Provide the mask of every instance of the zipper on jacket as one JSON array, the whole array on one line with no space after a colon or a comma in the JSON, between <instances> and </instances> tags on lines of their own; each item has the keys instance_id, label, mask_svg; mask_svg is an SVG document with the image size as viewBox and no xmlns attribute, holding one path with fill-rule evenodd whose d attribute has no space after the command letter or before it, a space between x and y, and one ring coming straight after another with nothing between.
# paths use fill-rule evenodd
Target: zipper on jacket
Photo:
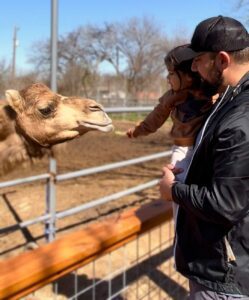
<instances>
[{"instance_id":1,"label":"zipper on jacket","mask_svg":"<svg viewBox=\"0 0 249 300\"><path fill-rule=\"evenodd\" d=\"M229 263L232 262L236 261L236 258L229 242L226 236L224 239L225 246L226 256L227 263L228 261Z\"/></svg>"},{"instance_id":2,"label":"zipper on jacket","mask_svg":"<svg viewBox=\"0 0 249 300\"><path fill-rule=\"evenodd\" d=\"M204 124L197 138L197 142L194 148L191 160L190 161L186 172L182 182L183 184L185 181L190 168L190 166L193 160L193 158L203 138L205 130L211 118L216 112L223 102L228 91L230 87L228 85L222 97L218 103L214 110L207 119ZM173 251L174 259L176 256L176 248L178 237L176 231L175 232L174 247ZM179 206L178 204L175 210L175 229L177 226L177 222ZM175 264L175 267L177 270L176 266Z\"/></svg>"},{"instance_id":3,"label":"zipper on jacket","mask_svg":"<svg viewBox=\"0 0 249 300\"><path fill-rule=\"evenodd\" d=\"M227 86L227 87L222 97L218 103L214 110L209 116L203 126L197 137L196 141L197 141L196 145L194 146L194 150L192 156L192 157L188 166L187 170L185 174L185 177L183 182L185 182L185 180L187 176L188 172L190 168L190 166L193 160L193 158L196 152L200 145L204 135L204 133L209 122L212 117L216 112L223 102L224 99L230 87L231 86Z\"/></svg>"}]
</instances>

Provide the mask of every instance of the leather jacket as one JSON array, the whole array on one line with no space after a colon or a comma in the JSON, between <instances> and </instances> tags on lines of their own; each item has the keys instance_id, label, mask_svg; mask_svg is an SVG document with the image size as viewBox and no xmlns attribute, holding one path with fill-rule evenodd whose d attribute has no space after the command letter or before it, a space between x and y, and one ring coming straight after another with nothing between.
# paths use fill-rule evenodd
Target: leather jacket
<instances>
[{"instance_id":1,"label":"leather jacket","mask_svg":"<svg viewBox=\"0 0 249 300\"><path fill-rule=\"evenodd\" d=\"M228 294L249 295L249 77L247 73L235 88L229 88L223 98L217 101L205 124L201 139L196 149L184 184L177 182L172 187L173 201L179 204L176 227L175 250L176 267L179 272L190 279L214 291Z\"/></svg>"}]
</instances>

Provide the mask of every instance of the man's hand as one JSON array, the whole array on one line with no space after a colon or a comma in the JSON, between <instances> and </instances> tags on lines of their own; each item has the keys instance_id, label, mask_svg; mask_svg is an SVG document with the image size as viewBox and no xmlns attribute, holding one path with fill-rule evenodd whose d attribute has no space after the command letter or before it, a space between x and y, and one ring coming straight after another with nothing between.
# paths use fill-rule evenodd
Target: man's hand
<instances>
[{"instance_id":1,"label":"man's hand","mask_svg":"<svg viewBox=\"0 0 249 300\"><path fill-rule=\"evenodd\" d=\"M159 188L161 196L161 197L163 200L172 201L172 186L175 181L175 174L177 174L181 172L182 171L181 169L177 169L172 165L166 165L163 169L163 176L159 183Z\"/></svg>"}]
</instances>

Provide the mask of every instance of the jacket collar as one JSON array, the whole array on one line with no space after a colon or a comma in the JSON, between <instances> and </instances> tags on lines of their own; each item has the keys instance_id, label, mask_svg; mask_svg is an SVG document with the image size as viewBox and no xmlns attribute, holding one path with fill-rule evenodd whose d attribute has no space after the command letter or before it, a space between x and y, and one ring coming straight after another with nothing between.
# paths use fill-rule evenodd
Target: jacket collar
<instances>
[{"instance_id":1,"label":"jacket collar","mask_svg":"<svg viewBox=\"0 0 249 300\"><path fill-rule=\"evenodd\" d=\"M237 85L236 86L231 89L233 89L232 94L233 99L235 97L239 94L244 90L249 88L249 71L245 73L239 81Z\"/></svg>"}]
</instances>

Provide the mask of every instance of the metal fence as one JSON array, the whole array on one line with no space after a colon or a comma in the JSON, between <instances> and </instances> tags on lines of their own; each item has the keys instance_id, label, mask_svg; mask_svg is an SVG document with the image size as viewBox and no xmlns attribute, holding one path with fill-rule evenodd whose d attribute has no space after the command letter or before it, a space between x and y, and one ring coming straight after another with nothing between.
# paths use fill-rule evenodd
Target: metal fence
<instances>
[{"instance_id":1,"label":"metal fence","mask_svg":"<svg viewBox=\"0 0 249 300\"><path fill-rule=\"evenodd\" d=\"M35 294L39 295L37 299L47 299L45 295L49 294L48 299L141 299L184 299L187 293L186 280L181 278L174 270L173 265L172 253L171 249L174 235L172 223L168 222L161 225L157 228L141 236L136 240L123 246L118 250L119 254L114 252L108 254L105 258L108 262L102 263L99 261L104 259L103 257L93 260L90 264L78 269L62 278L54 285L39 291ZM18 224L7 227L1 229L1 233L16 230L30 226L37 223L45 222L45 233L49 242L54 240L56 232L56 220L60 219L117 199L154 186L158 183L158 179L153 180L124 190L60 212L56 212L56 183L75 178L112 170L169 156L172 151L165 151L163 152L110 164L76 171L64 174L57 174L56 165L56 160L51 156L49 163L49 172L47 173L34 176L0 183L0 188L2 188L39 181L46 181L46 213L34 219L24 221ZM146 112L151 110L151 107L139 107L133 108L110 108L105 110L109 113ZM115 259L115 263L119 260L119 265L113 265L112 255L120 255L120 260ZM52 288L52 293L46 290ZM143 241L147 238L147 242Z\"/></svg>"},{"instance_id":2,"label":"metal fence","mask_svg":"<svg viewBox=\"0 0 249 300\"><path fill-rule=\"evenodd\" d=\"M137 239L113 251L94 260L88 264L64 276L53 284L38 290L24 299L28 300L31 295L36 299L55 299L62 300L66 299L75 300L87 299L96 300L112 299L121 300L157 299L159 300L166 299L183 300L188 298L188 284L187 280L174 270L174 261L172 255L172 247L174 232L173 220L162 224L151 230L137 237Z\"/></svg>"},{"instance_id":3,"label":"metal fence","mask_svg":"<svg viewBox=\"0 0 249 300\"><path fill-rule=\"evenodd\" d=\"M174 232L174 226L172 222L172 208L169 202L157 200L150 203L124 211L116 215L101 221L97 221L88 225L82 229L72 232L54 241L29 252L25 252L19 255L0 262L0 299L59 299L143 299L173 299L182 300L186 298L188 293L187 280L176 273L173 266L172 247Z\"/></svg>"},{"instance_id":4,"label":"metal fence","mask_svg":"<svg viewBox=\"0 0 249 300\"><path fill-rule=\"evenodd\" d=\"M57 174L56 160L51 156L49 160L49 169L48 173L38 175L19 179L2 182L0 182L0 189L8 187L26 184L41 181L46 181L46 213L34 219L28 220L0 229L0 233L6 233L10 231L18 230L39 223L45 223L45 234L49 242L55 238L56 230L56 220L62 218L69 216L94 207L120 198L134 193L151 187L157 184L157 180L152 181L102 198L94 200L89 203L82 205L57 213L56 210L56 184L62 181L103 172L123 167L141 163L160 158L169 156L172 151L165 151L160 153L118 162L96 167L85 169L63 174ZM113 107L105 109L107 113L146 112L151 111L152 107Z\"/></svg>"},{"instance_id":5,"label":"metal fence","mask_svg":"<svg viewBox=\"0 0 249 300\"><path fill-rule=\"evenodd\" d=\"M33 182L46 180L47 189L46 190L46 202L47 206L46 213L34 219L24 221L18 224L6 227L1 229L1 233L16 230L20 230L20 228L24 228L36 224L45 222L45 234L47 237L48 241L52 241L55 237L56 229L56 220L62 218L72 215L97 206L120 198L154 186L158 183L158 179L156 179L134 187L94 200L88 203L59 212L56 212L56 183L67 180L80 177L107 171L136 164L169 156L172 151L165 151L163 152L141 157L100 166L76 171L63 174L56 174L56 162L54 158L50 158L50 173L43 174L0 183L0 188L14 186Z\"/></svg>"}]
</instances>

